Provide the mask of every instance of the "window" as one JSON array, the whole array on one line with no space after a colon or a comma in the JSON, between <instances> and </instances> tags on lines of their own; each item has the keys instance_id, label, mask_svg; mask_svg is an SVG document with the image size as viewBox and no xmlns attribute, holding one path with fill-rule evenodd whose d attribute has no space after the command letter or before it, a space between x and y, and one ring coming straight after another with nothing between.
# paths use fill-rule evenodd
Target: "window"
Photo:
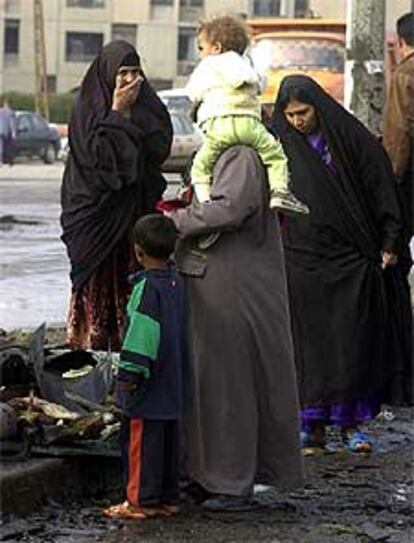
<instances>
[{"instance_id":1,"label":"window","mask_svg":"<svg viewBox=\"0 0 414 543\"><path fill-rule=\"evenodd\" d=\"M205 0L180 0L180 6L183 7L203 7L204 1Z\"/></svg>"},{"instance_id":2,"label":"window","mask_svg":"<svg viewBox=\"0 0 414 543\"><path fill-rule=\"evenodd\" d=\"M32 127L31 128L31 123L30 119L28 115L22 115L17 118L17 128L18 132L30 132Z\"/></svg>"},{"instance_id":3,"label":"window","mask_svg":"<svg viewBox=\"0 0 414 543\"><path fill-rule=\"evenodd\" d=\"M194 28L182 28L179 30L178 43L178 61L196 61L196 33Z\"/></svg>"},{"instance_id":4,"label":"window","mask_svg":"<svg viewBox=\"0 0 414 543\"><path fill-rule=\"evenodd\" d=\"M34 125L34 130L38 132L46 132L48 129L48 125L46 121L42 118L37 115L33 115L32 117L33 127Z\"/></svg>"},{"instance_id":5,"label":"window","mask_svg":"<svg viewBox=\"0 0 414 543\"><path fill-rule=\"evenodd\" d=\"M309 10L310 12L309 5L309 0L295 0L295 17L309 17Z\"/></svg>"},{"instance_id":6,"label":"window","mask_svg":"<svg viewBox=\"0 0 414 543\"><path fill-rule=\"evenodd\" d=\"M280 0L254 0L253 9L253 15L258 16L280 16Z\"/></svg>"},{"instance_id":7,"label":"window","mask_svg":"<svg viewBox=\"0 0 414 543\"><path fill-rule=\"evenodd\" d=\"M137 38L137 25L131 24L112 24L112 40L123 40L128 42L135 46Z\"/></svg>"},{"instance_id":8,"label":"window","mask_svg":"<svg viewBox=\"0 0 414 543\"><path fill-rule=\"evenodd\" d=\"M104 8L105 6L105 0L67 0L66 4L68 8L69 7L90 8Z\"/></svg>"},{"instance_id":9,"label":"window","mask_svg":"<svg viewBox=\"0 0 414 543\"><path fill-rule=\"evenodd\" d=\"M154 6L173 6L173 4L174 0L151 0L151 5Z\"/></svg>"},{"instance_id":10,"label":"window","mask_svg":"<svg viewBox=\"0 0 414 543\"><path fill-rule=\"evenodd\" d=\"M18 55L19 51L19 29L20 21L17 19L6 19L5 22L4 54L9 55Z\"/></svg>"},{"instance_id":11,"label":"window","mask_svg":"<svg viewBox=\"0 0 414 543\"><path fill-rule=\"evenodd\" d=\"M103 34L99 33L66 32L66 48L65 55L66 61L77 62L89 62L95 58L99 53L103 44Z\"/></svg>"},{"instance_id":12,"label":"window","mask_svg":"<svg viewBox=\"0 0 414 543\"><path fill-rule=\"evenodd\" d=\"M172 114L171 118L173 129L174 134L179 136L192 135L194 132L194 128L191 121L186 116L182 115L176 115Z\"/></svg>"}]
</instances>

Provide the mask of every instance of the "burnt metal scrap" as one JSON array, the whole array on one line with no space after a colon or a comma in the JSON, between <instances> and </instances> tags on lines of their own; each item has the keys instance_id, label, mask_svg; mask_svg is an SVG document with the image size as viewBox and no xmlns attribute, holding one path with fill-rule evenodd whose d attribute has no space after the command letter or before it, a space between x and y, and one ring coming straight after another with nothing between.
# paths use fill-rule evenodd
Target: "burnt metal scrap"
<instances>
[{"instance_id":1,"label":"burnt metal scrap","mask_svg":"<svg viewBox=\"0 0 414 543\"><path fill-rule=\"evenodd\" d=\"M43 324L34 332L27 345L8 345L4 342L0 349L0 450L2 454L18 453L22 454L65 455L77 454L118 455L116 443L119 426L119 412L115 406L111 404L111 394L114 360L116 355L110 353L89 351L74 351L64 348L45 348L45 325Z\"/></svg>"}]
</instances>

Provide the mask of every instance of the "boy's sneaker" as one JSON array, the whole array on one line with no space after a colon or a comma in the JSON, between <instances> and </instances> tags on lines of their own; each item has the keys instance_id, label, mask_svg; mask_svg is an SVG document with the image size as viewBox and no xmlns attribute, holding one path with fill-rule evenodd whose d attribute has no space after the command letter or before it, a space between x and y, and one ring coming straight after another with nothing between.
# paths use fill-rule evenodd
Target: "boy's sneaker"
<instances>
[{"instance_id":1,"label":"boy's sneaker","mask_svg":"<svg viewBox=\"0 0 414 543\"><path fill-rule=\"evenodd\" d=\"M270 206L272 209L275 208L289 215L294 215L298 214L307 215L310 213L309 207L296 198L296 197L292 192L288 191L284 192L279 191L274 193L271 197L270 202Z\"/></svg>"}]
</instances>

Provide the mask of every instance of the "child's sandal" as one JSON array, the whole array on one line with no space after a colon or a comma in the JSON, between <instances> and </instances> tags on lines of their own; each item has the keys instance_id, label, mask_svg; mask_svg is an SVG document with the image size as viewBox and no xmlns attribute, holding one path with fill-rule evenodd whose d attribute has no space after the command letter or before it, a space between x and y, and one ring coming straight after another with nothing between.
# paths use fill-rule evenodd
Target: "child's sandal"
<instances>
[{"instance_id":1,"label":"child's sandal","mask_svg":"<svg viewBox=\"0 0 414 543\"><path fill-rule=\"evenodd\" d=\"M153 515L151 510L131 505L127 500L125 502L115 505L109 507L103 510L103 514L109 518L120 519L143 520Z\"/></svg>"}]
</instances>

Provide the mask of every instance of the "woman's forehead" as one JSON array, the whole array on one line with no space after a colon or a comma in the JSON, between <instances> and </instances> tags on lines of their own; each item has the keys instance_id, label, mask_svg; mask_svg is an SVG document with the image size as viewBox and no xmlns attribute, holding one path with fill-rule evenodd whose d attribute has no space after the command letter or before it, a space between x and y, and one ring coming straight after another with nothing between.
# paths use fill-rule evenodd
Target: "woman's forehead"
<instances>
[{"instance_id":1,"label":"woman's forehead","mask_svg":"<svg viewBox=\"0 0 414 543\"><path fill-rule=\"evenodd\" d=\"M313 107L315 107L308 103L303 102L296 100L290 100L286 105L284 109L285 112L292 113L299 113L309 111L309 109L313 109Z\"/></svg>"}]
</instances>

